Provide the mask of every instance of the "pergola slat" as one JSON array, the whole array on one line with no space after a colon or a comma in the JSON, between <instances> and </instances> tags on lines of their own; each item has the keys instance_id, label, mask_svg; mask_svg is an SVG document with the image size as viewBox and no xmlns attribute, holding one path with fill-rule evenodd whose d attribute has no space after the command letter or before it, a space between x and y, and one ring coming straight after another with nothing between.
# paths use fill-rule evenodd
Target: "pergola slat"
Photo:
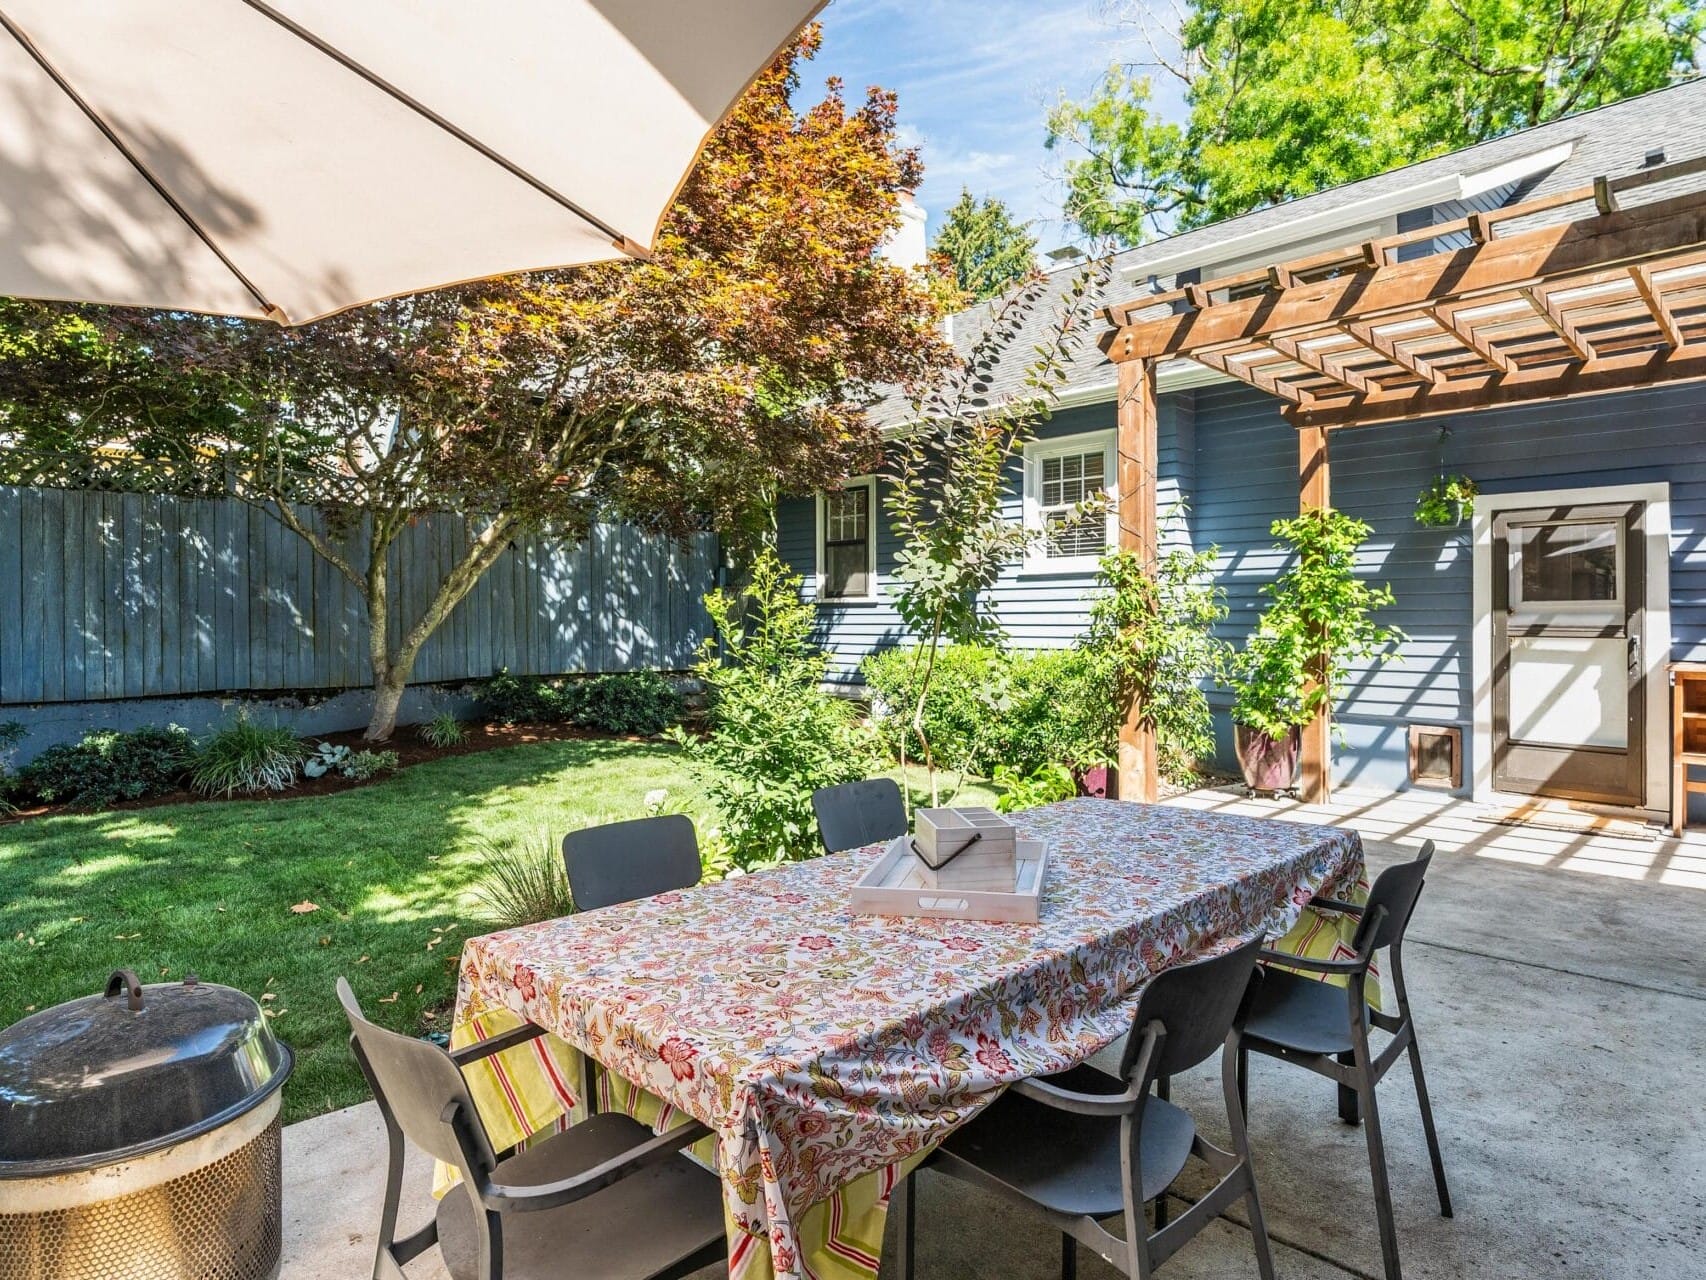
<instances>
[{"instance_id":1,"label":"pergola slat","mask_svg":"<svg viewBox=\"0 0 1706 1280\"><path fill-rule=\"evenodd\" d=\"M1673 349L1683 346L1685 341L1675 316L1669 307L1662 293L1655 287L1650 268L1638 265L1628 270L1638 293L1662 334L1666 345Z\"/></svg>"}]
</instances>

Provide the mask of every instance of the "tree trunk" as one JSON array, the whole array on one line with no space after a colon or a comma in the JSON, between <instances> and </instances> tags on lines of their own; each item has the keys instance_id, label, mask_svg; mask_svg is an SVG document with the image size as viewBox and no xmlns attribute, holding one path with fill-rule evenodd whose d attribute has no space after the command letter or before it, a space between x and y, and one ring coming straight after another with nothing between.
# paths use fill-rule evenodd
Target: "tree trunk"
<instances>
[{"instance_id":1,"label":"tree trunk","mask_svg":"<svg viewBox=\"0 0 1706 1280\"><path fill-rule=\"evenodd\" d=\"M363 737L363 741L380 742L388 740L394 730L401 700L406 688L406 674L399 680L394 671L375 681L373 713Z\"/></svg>"}]
</instances>

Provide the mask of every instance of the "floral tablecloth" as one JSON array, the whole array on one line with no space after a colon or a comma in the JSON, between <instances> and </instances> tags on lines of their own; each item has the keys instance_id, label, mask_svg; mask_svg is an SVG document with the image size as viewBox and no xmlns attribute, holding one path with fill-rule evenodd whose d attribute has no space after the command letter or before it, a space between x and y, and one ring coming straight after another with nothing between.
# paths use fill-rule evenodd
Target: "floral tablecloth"
<instances>
[{"instance_id":1,"label":"floral tablecloth","mask_svg":"<svg viewBox=\"0 0 1706 1280\"><path fill-rule=\"evenodd\" d=\"M506 1054L469 1082L495 1137L521 1136L559 1122L574 1101L573 1048L590 1053L619 1077L616 1103L661 1127L689 1114L714 1130L714 1163L724 1179L734 1275L771 1273L780 1280L848 1272L849 1260L824 1257L845 1239L851 1187L863 1227L852 1274L874 1274L888 1190L897 1174L1018 1079L1068 1068L1128 1031L1135 995L1151 976L1174 963L1225 948L1255 933L1288 936L1316 892L1353 893L1364 875L1360 838L1348 830L1083 798L1017 814L1021 834L1050 841L1050 867L1040 924L1022 925L862 916L847 910L849 890L881 850L855 851L468 941L462 956L453 1042L483 1038L524 1017L557 1036Z\"/></svg>"}]
</instances>

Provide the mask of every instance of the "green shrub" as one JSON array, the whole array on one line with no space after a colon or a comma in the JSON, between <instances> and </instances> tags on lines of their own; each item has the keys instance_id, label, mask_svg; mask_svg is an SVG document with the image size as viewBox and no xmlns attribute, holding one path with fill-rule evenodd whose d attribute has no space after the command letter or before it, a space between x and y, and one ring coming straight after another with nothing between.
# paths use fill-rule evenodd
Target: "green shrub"
<instances>
[{"instance_id":1,"label":"green shrub","mask_svg":"<svg viewBox=\"0 0 1706 1280\"><path fill-rule=\"evenodd\" d=\"M656 671L638 671L595 676L569 684L564 693L573 720L579 725L609 733L651 735L660 733L681 718L683 707L682 698L673 685Z\"/></svg>"},{"instance_id":2,"label":"green shrub","mask_svg":"<svg viewBox=\"0 0 1706 1280\"><path fill-rule=\"evenodd\" d=\"M1001 812L1006 813L1072 798L1077 794L1077 786L1071 770L1063 764L1045 764L1025 775L1008 765L997 766L993 780L1003 789L995 807Z\"/></svg>"},{"instance_id":3,"label":"green shrub","mask_svg":"<svg viewBox=\"0 0 1706 1280\"><path fill-rule=\"evenodd\" d=\"M459 745L465 741L467 735L464 727L451 712L444 712L419 727L417 731L420 738L428 745L437 749L446 749Z\"/></svg>"},{"instance_id":4,"label":"green shrub","mask_svg":"<svg viewBox=\"0 0 1706 1280\"><path fill-rule=\"evenodd\" d=\"M191 771L192 785L201 794L223 796L283 790L293 785L309 753L305 745L287 726L259 726L241 714L234 722L212 734L200 747Z\"/></svg>"},{"instance_id":5,"label":"green shrub","mask_svg":"<svg viewBox=\"0 0 1706 1280\"><path fill-rule=\"evenodd\" d=\"M1112 758L1114 726L1099 714L1091 662L1078 650L1004 652L984 646L947 646L940 650L925 705L924 728L938 765L988 776L1003 764L1025 776L1056 762L1079 768L1102 763ZM878 705L877 729L887 752L898 759L902 736L910 732L908 716L916 702L921 672L917 648L896 648L868 657L860 670ZM915 734L908 740L909 755L916 756L919 745Z\"/></svg>"},{"instance_id":6,"label":"green shrub","mask_svg":"<svg viewBox=\"0 0 1706 1280\"><path fill-rule=\"evenodd\" d=\"M483 916L499 929L517 928L568 915L575 910L568 887L562 854L548 832L542 832L530 842L515 838L482 841L480 846L484 867L482 876L471 892Z\"/></svg>"},{"instance_id":7,"label":"green shrub","mask_svg":"<svg viewBox=\"0 0 1706 1280\"><path fill-rule=\"evenodd\" d=\"M963 772L987 773L1000 756L1000 722L1007 709L1007 674L1004 656L991 646L947 645L938 650L924 708L923 728L935 765ZM924 680L924 650L914 646L884 650L865 659L861 666L862 675L877 704L876 727L886 752L898 759L904 742L908 758L918 759L923 748L910 721Z\"/></svg>"},{"instance_id":8,"label":"green shrub","mask_svg":"<svg viewBox=\"0 0 1706 1280\"><path fill-rule=\"evenodd\" d=\"M64 802L76 808L97 809L122 801L137 800L168 793L179 786L193 758L194 747L188 732L177 726L147 727L127 732L102 729L86 734L78 743L53 745L20 771L19 782L45 802Z\"/></svg>"},{"instance_id":9,"label":"green shrub","mask_svg":"<svg viewBox=\"0 0 1706 1280\"><path fill-rule=\"evenodd\" d=\"M1008 656L1008 706L1004 716L994 765L1004 764L1027 776L1052 765L1062 764L1071 768L1089 768L1113 761L1117 748L1117 724L1103 712L1105 700L1092 656L1080 648L1014 653Z\"/></svg>"},{"instance_id":10,"label":"green shrub","mask_svg":"<svg viewBox=\"0 0 1706 1280\"><path fill-rule=\"evenodd\" d=\"M672 736L684 749L725 821L720 831L730 863L739 870L814 856L821 851L810 801L816 788L866 777L876 766L874 744L851 703L822 689L830 658L810 640L816 623L814 608L799 601L800 578L788 571L772 549L766 548L754 564L750 583L738 597L722 591L711 592L705 600L717 637L707 642L696 668L710 695L708 735L700 739L675 729Z\"/></svg>"},{"instance_id":11,"label":"green shrub","mask_svg":"<svg viewBox=\"0 0 1706 1280\"><path fill-rule=\"evenodd\" d=\"M486 681L480 693L479 702L487 718L497 723L552 723L569 719L572 711L568 698L558 686L537 676L516 676L503 667Z\"/></svg>"},{"instance_id":12,"label":"green shrub","mask_svg":"<svg viewBox=\"0 0 1706 1280\"><path fill-rule=\"evenodd\" d=\"M359 750L351 753L340 769L344 777L359 781L367 780L381 773L395 770L398 766L400 757L396 750Z\"/></svg>"}]
</instances>

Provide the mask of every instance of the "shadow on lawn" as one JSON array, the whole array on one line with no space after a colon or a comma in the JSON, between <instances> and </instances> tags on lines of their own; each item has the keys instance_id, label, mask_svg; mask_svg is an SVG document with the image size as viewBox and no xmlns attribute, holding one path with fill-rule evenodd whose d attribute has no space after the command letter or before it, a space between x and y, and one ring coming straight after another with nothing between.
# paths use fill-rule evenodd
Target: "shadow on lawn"
<instances>
[{"instance_id":1,"label":"shadow on lawn","mask_svg":"<svg viewBox=\"0 0 1706 1280\"><path fill-rule=\"evenodd\" d=\"M557 838L572 827L640 814L644 792L660 785L691 804L694 795L673 747L626 741L575 740L499 750L417 766L378 786L304 800L186 805L108 814L57 816L0 831L0 1026L38 1008L99 990L112 968L132 967L147 981L177 980L189 971L245 990L264 1002L280 1035L298 1051L298 1069L286 1095L287 1117L300 1119L366 1096L345 1044L346 1029L331 990L337 974L347 974L370 1014L386 1025L413 1033L445 1024L462 939L484 930L465 895L480 877L479 837L512 834L532 840L543 826Z\"/></svg>"}]
</instances>

